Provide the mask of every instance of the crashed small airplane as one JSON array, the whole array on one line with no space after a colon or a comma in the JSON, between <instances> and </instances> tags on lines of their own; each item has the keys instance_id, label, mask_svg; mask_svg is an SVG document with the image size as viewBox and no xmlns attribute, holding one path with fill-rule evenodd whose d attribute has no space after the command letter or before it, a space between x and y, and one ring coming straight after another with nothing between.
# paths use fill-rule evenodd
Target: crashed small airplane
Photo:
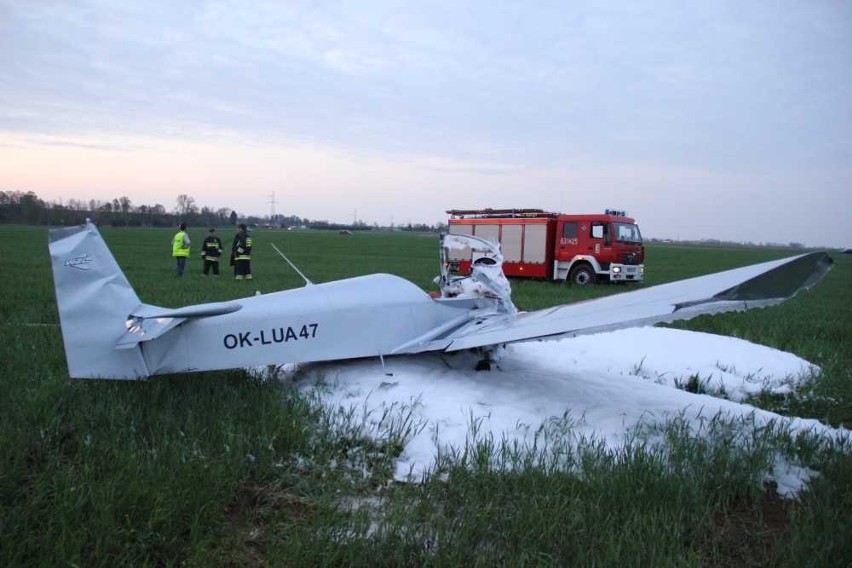
<instances>
[{"instance_id":1,"label":"crashed small airplane","mask_svg":"<svg viewBox=\"0 0 852 568\"><path fill-rule=\"evenodd\" d=\"M444 235L441 239L440 295L432 296L405 279L385 273L315 284L306 279L305 287L225 302L209 303L173 309L143 304L118 266L96 227L87 221L86 225L50 230L49 243L56 294L69 373L72 378L139 379L161 374L373 357L440 351L479 350L481 368L488 368L492 351L513 342L561 338L689 318L702 314L749 309L776 304L817 283L831 268L832 260L825 252L815 252L577 303L530 312L519 312L512 303L509 282L502 273L500 250L492 243L472 236ZM451 274L449 253L462 251L486 252L488 261L474 267L469 277Z\"/></svg>"}]
</instances>

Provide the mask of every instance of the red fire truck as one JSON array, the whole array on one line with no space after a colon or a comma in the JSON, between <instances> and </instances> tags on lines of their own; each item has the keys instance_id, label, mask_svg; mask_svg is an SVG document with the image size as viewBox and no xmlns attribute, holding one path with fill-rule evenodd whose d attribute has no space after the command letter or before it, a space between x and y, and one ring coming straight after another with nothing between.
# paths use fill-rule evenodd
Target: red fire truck
<instances>
[{"instance_id":1,"label":"red fire truck","mask_svg":"<svg viewBox=\"0 0 852 568\"><path fill-rule=\"evenodd\" d=\"M500 209L460 210L449 210L449 233L454 234L474 235L499 244L504 258L503 269L506 276L543 278L568 281L578 285L588 285L599 279L612 282L638 282L644 279L644 250L640 231L633 218L628 217L625 211L607 209L603 214L565 214L535 209ZM489 263L494 261L481 254L468 250L451 253L450 260L459 273L468 274L473 263Z\"/></svg>"}]
</instances>

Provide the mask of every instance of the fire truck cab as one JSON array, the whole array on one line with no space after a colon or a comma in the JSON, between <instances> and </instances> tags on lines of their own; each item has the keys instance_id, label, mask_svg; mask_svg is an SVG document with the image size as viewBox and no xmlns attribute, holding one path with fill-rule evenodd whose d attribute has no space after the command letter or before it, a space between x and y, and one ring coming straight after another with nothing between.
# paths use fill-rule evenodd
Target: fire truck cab
<instances>
[{"instance_id":1,"label":"fire truck cab","mask_svg":"<svg viewBox=\"0 0 852 568\"><path fill-rule=\"evenodd\" d=\"M542 278L567 281L577 285L587 285L599 280L613 282L641 282L644 278L644 248L638 224L623 211L607 209L603 214L566 214L534 209L500 209L460 210L449 210L449 233L474 235L500 244L503 257L503 269L506 276ZM468 274L473 263L489 263L490 259L478 256L475 251L455 251L450 257L460 273Z\"/></svg>"}]
</instances>

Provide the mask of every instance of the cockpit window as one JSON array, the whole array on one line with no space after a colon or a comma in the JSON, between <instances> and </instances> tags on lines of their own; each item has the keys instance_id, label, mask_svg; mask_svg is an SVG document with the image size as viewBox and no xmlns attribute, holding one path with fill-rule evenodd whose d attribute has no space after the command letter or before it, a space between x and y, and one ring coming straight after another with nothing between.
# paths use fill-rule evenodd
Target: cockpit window
<instances>
[{"instance_id":1,"label":"cockpit window","mask_svg":"<svg viewBox=\"0 0 852 568\"><path fill-rule=\"evenodd\" d=\"M642 238L638 226L634 224L622 223L613 223L616 235L616 240L620 242L640 244L642 243Z\"/></svg>"}]
</instances>

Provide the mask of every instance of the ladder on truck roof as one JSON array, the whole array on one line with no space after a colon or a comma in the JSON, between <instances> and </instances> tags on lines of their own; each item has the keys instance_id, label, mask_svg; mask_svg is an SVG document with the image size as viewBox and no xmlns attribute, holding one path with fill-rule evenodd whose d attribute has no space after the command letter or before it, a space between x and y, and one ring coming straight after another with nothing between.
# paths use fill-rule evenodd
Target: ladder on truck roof
<instances>
[{"instance_id":1,"label":"ladder on truck roof","mask_svg":"<svg viewBox=\"0 0 852 568\"><path fill-rule=\"evenodd\" d=\"M546 217L555 217L559 214L552 212L547 212L542 209L497 209L488 208L484 209L453 209L445 211L453 218L523 218Z\"/></svg>"}]
</instances>

